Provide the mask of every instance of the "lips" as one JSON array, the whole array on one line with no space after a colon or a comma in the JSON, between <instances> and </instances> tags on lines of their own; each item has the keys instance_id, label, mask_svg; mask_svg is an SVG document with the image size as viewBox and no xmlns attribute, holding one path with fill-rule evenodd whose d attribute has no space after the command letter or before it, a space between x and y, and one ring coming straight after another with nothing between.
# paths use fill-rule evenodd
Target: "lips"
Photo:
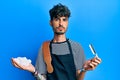
<instances>
[{"instance_id":1,"label":"lips","mask_svg":"<svg viewBox=\"0 0 120 80\"><path fill-rule=\"evenodd\" d=\"M63 28L61 27L57 28L60 30L63 30Z\"/></svg>"},{"instance_id":2,"label":"lips","mask_svg":"<svg viewBox=\"0 0 120 80\"><path fill-rule=\"evenodd\" d=\"M62 31L64 28L65 27L57 27L58 30Z\"/></svg>"}]
</instances>

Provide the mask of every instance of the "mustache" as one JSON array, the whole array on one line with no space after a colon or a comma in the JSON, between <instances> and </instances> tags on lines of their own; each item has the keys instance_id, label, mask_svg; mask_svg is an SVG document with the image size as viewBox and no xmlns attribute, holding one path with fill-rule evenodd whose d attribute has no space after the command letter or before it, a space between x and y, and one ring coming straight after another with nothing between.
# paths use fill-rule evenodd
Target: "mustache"
<instances>
[{"instance_id":1,"label":"mustache","mask_svg":"<svg viewBox=\"0 0 120 80\"><path fill-rule=\"evenodd\" d=\"M64 26L61 25L55 28L60 28L60 27L65 29Z\"/></svg>"}]
</instances>

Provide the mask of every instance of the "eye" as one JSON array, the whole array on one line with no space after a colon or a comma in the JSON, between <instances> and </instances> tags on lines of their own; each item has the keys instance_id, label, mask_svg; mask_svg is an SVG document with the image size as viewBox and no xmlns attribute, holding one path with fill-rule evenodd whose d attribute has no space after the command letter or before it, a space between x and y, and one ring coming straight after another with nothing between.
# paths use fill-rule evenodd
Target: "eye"
<instances>
[{"instance_id":1,"label":"eye","mask_svg":"<svg viewBox=\"0 0 120 80\"><path fill-rule=\"evenodd\" d=\"M68 19L66 18L64 18L63 21L68 21Z\"/></svg>"},{"instance_id":2,"label":"eye","mask_svg":"<svg viewBox=\"0 0 120 80\"><path fill-rule=\"evenodd\" d=\"M60 19L56 18L53 20L57 21Z\"/></svg>"}]
</instances>

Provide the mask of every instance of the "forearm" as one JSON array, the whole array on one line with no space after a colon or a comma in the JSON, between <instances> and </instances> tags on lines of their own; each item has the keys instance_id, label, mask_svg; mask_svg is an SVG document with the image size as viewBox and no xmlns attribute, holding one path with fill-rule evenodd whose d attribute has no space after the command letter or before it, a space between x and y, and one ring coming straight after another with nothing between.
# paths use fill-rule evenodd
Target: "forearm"
<instances>
[{"instance_id":1,"label":"forearm","mask_svg":"<svg viewBox=\"0 0 120 80\"><path fill-rule=\"evenodd\" d=\"M82 72L78 73L77 78L77 80L84 80L85 75L86 71L80 71Z\"/></svg>"},{"instance_id":2,"label":"forearm","mask_svg":"<svg viewBox=\"0 0 120 80\"><path fill-rule=\"evenodd\" d=\"M37 80L46 80L46 79L45 75L42 75L38 73L38 75L36 77Z\"/></svg>"},{"instance_id":3,"label":"forearm","mask_svg":"<svg viewBox=\"0 0 120 80\"><path fill-rule=\"evenodd\" d=\"M39 73L38 72L36 69L34 73L32 73L33 75L36 79L37 80L46 80L46 75L42 75Z\"/></svg>"}]
</instances>

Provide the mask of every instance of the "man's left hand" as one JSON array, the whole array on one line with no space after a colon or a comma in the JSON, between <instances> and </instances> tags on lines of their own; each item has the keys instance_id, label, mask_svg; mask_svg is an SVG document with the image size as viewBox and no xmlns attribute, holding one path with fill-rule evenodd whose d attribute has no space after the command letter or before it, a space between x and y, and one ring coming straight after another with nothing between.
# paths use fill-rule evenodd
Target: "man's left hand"
<instances>
[{"instance_id":1,"label":"man's left hand","mask_svg":"<svg viewBox=\"0 0 120 80\"><path fill-rule=\"evenodd\" d=\"M97 66L98 65L101 63L101 59L99 57L95 57L91 59L86 61L83 66L83 67L86 71L90 70L94 70Z\"/></svg>"}]
</instances>

